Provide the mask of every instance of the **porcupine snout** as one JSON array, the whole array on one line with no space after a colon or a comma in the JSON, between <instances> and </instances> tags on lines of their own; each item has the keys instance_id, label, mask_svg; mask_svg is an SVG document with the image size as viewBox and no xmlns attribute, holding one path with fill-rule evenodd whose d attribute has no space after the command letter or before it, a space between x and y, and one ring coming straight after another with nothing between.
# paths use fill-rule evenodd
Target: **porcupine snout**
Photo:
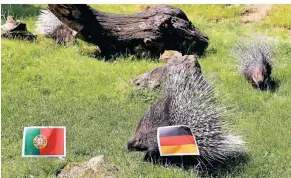
<instances>
[{"instance_id":1,"label":"porcupine snout","mask_svg":"<svg viewBox=\"0 0 291 178\"><path fill-rule=\"evenodd\" d=\"M249 77L248 77L250 81L253 85L254 87L259 88L261 89L265 87L266 83L266 80L264 68L256 68L249 71Z\"/></svg>"},{"instance_id":2,"label":"porcupine snout","mask_svg":"<svg viewBox=\"0 0 291 178\"><path fill-rule=\"evenodd\" d=\"M127 144L127 149L130 151L147 151L148 149L147 143L146 145L143 139L142 141L142 138L135 135L135 136L130 139Z\"/></svg>"},{"instance_id":3,"label":"porcupine snout","mask_svg":"<svg viewBox=\"0 0 291 178\"><path fill-rule=\"evenodd\" d=\"M264 84L264 80L263 69L262 68L258 68L254 71L253 78L257 86L259 87Z\"/></svg>"},{"instance_id":4,"label":"porcupine snout","mask_svg":"<svg viewBox=\"0 0 291 178\"><path fill-rule=\"evenodd\" d=\"M141 151L146 151L148 150L147 146L146 146L142 144L139 143L141 142L135 141L131 141L127 143L127 147L128 151L139 151L143 152Z\"/></svg>"}]
</instances>

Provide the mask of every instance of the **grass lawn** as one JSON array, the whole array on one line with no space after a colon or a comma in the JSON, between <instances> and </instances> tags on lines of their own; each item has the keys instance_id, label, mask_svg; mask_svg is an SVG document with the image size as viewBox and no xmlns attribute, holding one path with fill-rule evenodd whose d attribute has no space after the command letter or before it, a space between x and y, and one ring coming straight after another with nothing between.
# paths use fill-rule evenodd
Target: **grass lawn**
<instances>
[{"instance_id":1,"label":"grass lawn","mask_svg":"<svg viewBox=\"0 0 291 178\"><path fill-rule=\"evenodd\" d=\"M55 44L52 40L40 36L35 43L2 39L1 45L2 83L2 133L2 174L3 178L26 177L55 177L55 170L68 162L79 162L86 161L95 156L104 155L118 168L118 177L197 177L195 170L183 171L182 169L169 166L161 166L143 162L143 153L130 153L126 151L126 143L132 135L139 120L145 111L155 99L158 93L147 91L137 91L131 83L138 75L163 64L153 60L136 59L135 57L119 58L113 62L106 62L84 55L81 50L88 46L83 43L74 46L62 47ZM211 41L205 57L199 59L203 74L207 77L216 76L215 87L220 94L228 98L228 105L236 107L233 125L236 132L243 136L247 142L249 161L241 166L232 168L227 172L220 173L220 177L277 177L286 178L291 177L291 45L291 19L286 17L287 11L291 6L275 5L265 20L255 23L242 24L241 15L244 11L242 6L206 5L175 5L183 10L196 27L207 34ZM234 66L235 62L229 58L230 49L233 45L235 40L243 36L247 36L254 32L267 33L272 38L278 38L278 47L274 56L275 64L272 76L281 84L275 92L262 92L254 90L238 73ZM67 158L63 160L51 158L21 158L21 152L23 127L40 125L61 126L67 126ZM3 22L8 13L27 23L29 32L34 30L37 12L45 5L2 5L1 18ZM144 6L138 5L92 5L100 10L113 13L132 13L140 11Z\"/></svg>"}]
</instances>

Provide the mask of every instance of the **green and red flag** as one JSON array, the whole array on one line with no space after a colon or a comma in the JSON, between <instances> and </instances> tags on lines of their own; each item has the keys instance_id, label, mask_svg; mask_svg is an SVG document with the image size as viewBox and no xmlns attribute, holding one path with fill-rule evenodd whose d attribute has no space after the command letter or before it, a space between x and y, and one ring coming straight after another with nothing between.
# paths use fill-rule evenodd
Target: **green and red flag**
<instances>
[{"instance_id":1,"label":"green and red flag","mask_svg":"<svg viewBox=\"0 0 291 178\"><path fill-rule=\"evenodd\" d=\"M159 127L157 131L157 135L158 143L160 154L162 156L176 156L181 155L179 156L186 155L199 155L199 152L195 137L188 126L179 125L177 126L173 126Z\"/></svg>"},{"instance_id":2,"label":"green and red flag","mask_svg":"<svg viewBox=\"0 0 291 178\"><path fill-rule=\"evenodd\" d=\"M22 156L25 157L65 157L66 155L66 128L64 127L25 127L24 130L23 141Z\"/></svg>"}]
</instances>

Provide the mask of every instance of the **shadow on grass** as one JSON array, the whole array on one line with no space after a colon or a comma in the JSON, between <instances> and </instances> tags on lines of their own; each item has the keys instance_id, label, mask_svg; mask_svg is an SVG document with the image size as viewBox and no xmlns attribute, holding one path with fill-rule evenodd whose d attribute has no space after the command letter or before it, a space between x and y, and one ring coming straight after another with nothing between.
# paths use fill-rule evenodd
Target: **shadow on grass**
<instances>
[{"instance_id":1,"label":"shadow on grass","mask_svg":"<svg viewBox=\"0 0 291 178\"><path fill-rule=\"evenodd\" d=\"M113 62L117 60L117 59L124 58L140 61L138 60L145 60L158 61L160 56L160 54L152 54L148 53L146 54L142 54L133 52L129 52L125 51L127 52L114 52L107 54L99 53L95 53L95 54L94 58L99 59L101 59L107 62Z\"/></svg>"},{"instance_id":2,"label":"shadow on grass","mask_svg":"<svg viewBox=\"0 0 291 178\"><path fill-rule=\"evenodd\" d=\"M187 170L192 169L196 169L201 177L225 177L230 175L233 176L239 176L243 171L243 169L244 165L248 163L250 158L247 154L243 154L233 157L228 157L223 160L223 162L221 161L217 161L207 162L207 161L200 158L195 157L191 156L185 156L163 157L159 157L155 159L145 159L146 162L151 162L157 165L168 166L172 166L181 168L187 171Z\"/></svg>"},{"instance_id":3,"label":"shadow on grass","mask_svg":"<svg viewBox=\"0 0 291 178\"><path fill-rule=\"evenodd\" d=\"M272 93L276 91L277 91L277 90L280 86L281 82L279 80L275 78L271 78L268 84L269 85L265 85L258 87L257 87L253 85L253 87L259 90L264 91L268 91Z\"/></svg>"},{"instance_id":4,"label":"shadow on grass","mask_svg":"<svg viewBox=\"0 0 291 178\"><path fill-rule=\"evenodd\" d=\"M198 56L197 55L198 59L203 59L211 55L216 55L218 53L217 49L216 49L212 47L213 48L206 49L205 53L201 54L203 55Z\"/></svg>"},{"instance_id":5,"label":"shadow on grass","mask_svg":"<svg viewBox=\"0 0 291 178\"><path fill-rule=\"evenodd\" d=\"M7 16L12 15L10 16L14 16L14 18L18 20L18 19L22 18L33 17L38 15L40 10L43 9L42 5L24 4L2 4L1 7L1 19L2 23L5 23Z\"/></svg>"},{"instance_id":6,"label":"shadow on grass","mask_svg":"<svg viewBox=\"0 0 291 178\"><path fill-rule=\"evenodd\" d=\"M270 92L274 92L277 91L277 90L279 87L281 83L278 79L274 78L273 77L270 81L270 85L269 90Z\"/></svg>"}]
</instances>

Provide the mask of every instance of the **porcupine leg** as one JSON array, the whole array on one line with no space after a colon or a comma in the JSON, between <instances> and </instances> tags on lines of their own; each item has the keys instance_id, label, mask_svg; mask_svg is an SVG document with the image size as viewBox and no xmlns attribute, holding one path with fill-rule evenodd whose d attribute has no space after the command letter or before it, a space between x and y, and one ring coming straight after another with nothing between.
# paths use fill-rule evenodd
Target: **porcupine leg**
<instances>
[{"instance_id":1,"label":"porcupine leg","mask_svg":"<svg viewBox=\"0 0 291 178\"><path fill-rule=\"evenodd\" d=\"M160 157L159 151L157 150L150 150L148 151L147 151L144 157L144 161L153 162L155 165Z\"/></svg>"},{"instance_id":2,"label":"porcupine leg","mask_svg":"<svg viewBox=\"0 0 291 178\"><path fill-rule=\"evenodd\" d=\"M265 85L267 90L270 90L271 88L271 82L270 84L271 80L269 76L267 79L266 77Z\"/></svg>"}]
</instances>

